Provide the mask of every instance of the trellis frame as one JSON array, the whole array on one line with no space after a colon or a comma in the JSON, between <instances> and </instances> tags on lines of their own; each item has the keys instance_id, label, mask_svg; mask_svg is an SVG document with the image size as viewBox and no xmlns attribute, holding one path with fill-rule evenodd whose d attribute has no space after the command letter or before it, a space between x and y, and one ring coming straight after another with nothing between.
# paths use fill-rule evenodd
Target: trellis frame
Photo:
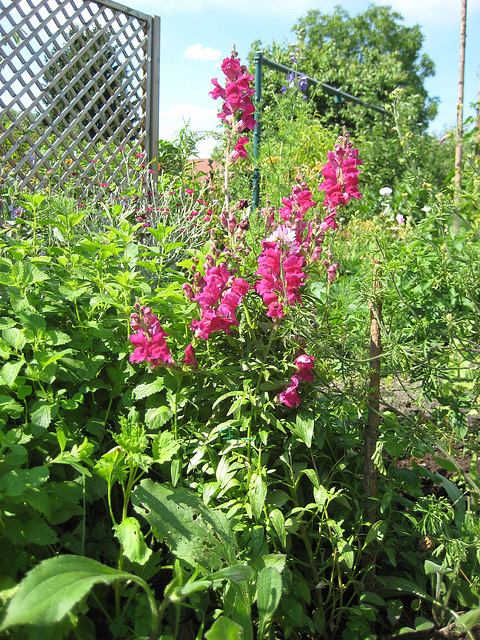
<instances>
[{"instance_id":1,"label":"trellis frame","mask_svg":"<svg viewBox=\"0 0 480 640\"><path fill-rule=\"evenodd\" d=\"M143 164L149 164L158 159L159 111L160 18L142 13L110 0L0 0L0 153L6 166L16 177L20 186L33 188L48 179L50 184L63 186L74 177L77 184L88 181L93 173L107 185L120 181L129 175L129 167L136 156L143 154Z\"/></svg>"}]
</instances>

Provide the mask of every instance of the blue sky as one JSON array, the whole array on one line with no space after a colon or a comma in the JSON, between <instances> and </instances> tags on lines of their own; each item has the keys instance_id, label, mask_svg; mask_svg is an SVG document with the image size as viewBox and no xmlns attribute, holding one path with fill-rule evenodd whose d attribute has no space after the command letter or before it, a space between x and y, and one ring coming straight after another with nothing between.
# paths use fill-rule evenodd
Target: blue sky
<instances>
[{"instance_id":1,"label":"blue sky","mask_svg":"<svg viewBox=\"0 0 480 640\"><path fill-rule=\"evenodd\" d=\"M362 12L371 4L368 0L242 0L237 2L224 0L123 0L123 3L145 13L158 15L161 19L160 90L160 136L171 141L186 120L194 130L211 130L216 128L218 121L216 114L219 105L209 97L211 78L216 77L223 81L220 63L228 55L234 43L241 58L245 60L253 42L260 39L264 44L276 42L294 42L297 38L291 30L297 19L313 8L329 14L338 3L352 15ZM427 89L431 95L440 97L439 113L431 127L431 131L439 133L455 124L457 95L461 0L377 0L374 4L388 4L402 15L407 26L419 24L425 37L424 50L436 64L436 76L427 80ZM480 0L468 0L468 13L465 85L465 115L475 115L475 111L468 106L478 100L480 61ZM212 145L207 142L199 147L201 156L207 156Z\"/></svg>"}]
</instances>

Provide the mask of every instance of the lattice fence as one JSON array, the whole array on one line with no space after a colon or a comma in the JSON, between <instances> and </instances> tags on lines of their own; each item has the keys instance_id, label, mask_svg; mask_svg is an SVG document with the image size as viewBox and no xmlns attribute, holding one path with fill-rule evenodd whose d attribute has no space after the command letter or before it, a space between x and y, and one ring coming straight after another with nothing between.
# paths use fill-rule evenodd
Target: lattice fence
<instances>
[{"instance_id":1,"label":"lattice fence","mask_svg":"<svg viewBox=\"0 0 480 640\"><path fill-rule=\"evenodd\" d=\"M0 153L6 166L14 172L21 186L34 187L48 179L49 183L62 186L71 180L81 184L91 176L93 161L96 172L106 184L117 183L127 176L132 159L143 153L146 163L158 158L158 144L160 19L156 16L149 16L111 1L75 0L0 0Z\"/></svg>"}]
</instances>

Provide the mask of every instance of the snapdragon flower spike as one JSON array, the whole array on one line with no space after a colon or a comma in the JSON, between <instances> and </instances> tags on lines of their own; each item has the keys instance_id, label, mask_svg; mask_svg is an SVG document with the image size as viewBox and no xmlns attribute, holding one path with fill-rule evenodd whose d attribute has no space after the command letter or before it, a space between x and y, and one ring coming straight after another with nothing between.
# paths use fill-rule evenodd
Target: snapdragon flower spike
<instances>
[{"instance_id":1,"label":"snapdragon flower spike","mask_svg":"<svg viewBox=\"0 0 480 640\"><path fill-rule=\"evenodd\" d=\"M262 242L263 250L258 260L258 268L256 274L262 277L255 283L255 290L262 298L267 307L267 315L275 319L285 316L284 306L297 304L301 302L300 287L305 286L306 275L303 269L305 261L298 244L292 235L292 229L287 231L285 226L280 228L267 239Z\"/></svg>"},{"instance_id":2,"label":"snapdragon flower spike","mask_svg":"<svg viewBox=\"0 0 480 640\"><path fill-rule=\"evenodd\" d=\"M190 327L194 332L195 337L208 340L211 334L220 331L224 331L228 334L232 333L231 329L239 324L236 315L236 310L241 303L250 286L243 278L237 278L234 273L230 272L226 263L222 261L218 266L207 260L207 267L205 271L205 275L202 279L202 286L197 288L197 292L193 300L197 302L200 308L201 314L200 320L194 319Z\"/></svg>"},{"instance_id":3,"label":"snapdragon flower spike","mask_svg":"<svg viewBox=\"0 0 480 640\"><path fill-rule=\"evenodd\" d=\"M320 191L325 190L325 195L324 206L328 209L330 216L328 224L336 229L336 225L333 219L337 211L337 207L347 204L351 198L361 199L361 195L358 190L358 185L359 165L363 163L358 157L358 149L353 148L353 144L348 141L348 135L344 132L344 136L339 138L339 142L335 146L335 150L327 154L328 161L321 170L325 181L319 187Z\"/></svg>"},{"instance_id":4,"label":"snapdragon flower spike","mask_svg":"<svg viewBox=\"0 0 480 640\"><path fill-rule=\"evenodd\" d=\"M251 99L255 92L251 85L254 79L248 72L247 67L241 64L234 49L230 58L225 58L221 66L225 76L225 87L221 86L216 78L212 79L214 88L210 93L213 99L221 98L223 102L221 110L217 116L230 128L231 139L237 135L247 130L253 130L256 124L254 117L255 108ZM241 157L246 159L247 155L245 148L248 138L244 136L238 140L230 154L230 161L234 163Z\"/></svg>"},{"instance_id":5,"label":"snapdragon flower spike","mask_svg":"<svg viewBox=\"0 0 480 640\"><path fill-rule=\"evenodd\" d=\"M304 183L297 184L292 187L292 192L289 198L281 198L284 206L278 211L283 220L288 221L292 223L303 220L306 213L310 208L315 206L317 203L312 200L312 195L310 191Z\"/></svg>"},{"instance_id":6,"label":"snapdragon flower spike","mask_svg":"<svg viewBox=\"0 0 480 640\"><path fill-rule=\"evenodd\" d=\"M132 328L136 333L129 335L130 341L136 348L129 358L130 362L142 362L146 361L150 363L152 369L157 366L172 366L174 365L170 351L164 337L168 336L162 327L158 318L152 312L150 307L140 306L137 302L136 307L139 313L132 313L130 317L130 323Z\"/></svg>"},{"instance_id":7,"label":"snapdragon flower spike","mask_svg":"<svg viewBox=\"0 0 480 640\"><path fill-rule=\"evenodd\" d=\"M291 377L290 382L286 389L277 396L277 400L281 403L292 408L298 407L301 402L301 400L297 390L302 381L313 382L314 378L312 371L314 364L314 357L303 354L295 360L296 373Z\"/></svg>"},{"instance_id":8,"label":"snapdragon flower spike","mask_svg":"<svg viewBox=\"0 0 480 640\"><path fill-rule=\"evenodd\" d=\"M226 84L225 89L221 86L216 78L211 80L215 87L210 93L213 99L217 99L220 97L223 101L222 111L217 115L222 121L235 128L235 131L239 133L246 129L254 130L255 122L252 115L256 110L250 98L255 92L250 83L254 80L253 76L248 73L247 67L241 64L235 53L232 53L231 58L225 58L221 66L225 76Z\"/></svg>"}]
</instances>

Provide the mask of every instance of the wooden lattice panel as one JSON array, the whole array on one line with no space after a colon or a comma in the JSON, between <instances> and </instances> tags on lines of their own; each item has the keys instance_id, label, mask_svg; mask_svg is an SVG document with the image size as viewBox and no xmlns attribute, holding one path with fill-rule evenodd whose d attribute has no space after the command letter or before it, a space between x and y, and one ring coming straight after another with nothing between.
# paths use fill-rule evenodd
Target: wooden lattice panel
<instances>
[{"instance_id":1,"label":"wooden lattice panel","mask_svg":"<svg viewBox=\"0 0 480 640\"><path fill-rule=\"evenodd\" d=\"M127 175L128 163L141 152L149 162L158 156L159 18L145 15L113 2L94 2L90 0L21 0L11 2L0 0L0 153L5 163L16 175L21 186L34 186L48 177L50 183L62 185L76 175L76 182L89 179L94 161L97 175L102 172L104 183L117 182Z\"/></svg>"}]
</instances>

